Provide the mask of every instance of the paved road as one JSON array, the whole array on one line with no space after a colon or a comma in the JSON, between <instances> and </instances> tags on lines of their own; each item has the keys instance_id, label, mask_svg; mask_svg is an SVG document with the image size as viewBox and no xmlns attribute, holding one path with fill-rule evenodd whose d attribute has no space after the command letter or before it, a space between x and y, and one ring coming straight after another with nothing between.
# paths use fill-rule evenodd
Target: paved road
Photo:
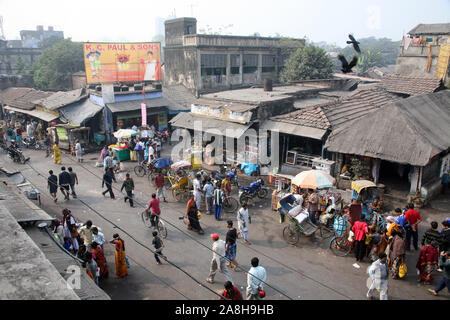
<instances>
[{"instance_id":1,"label":"paved road","mask_svg":"<svg viewBox=\"0 0 450 320\"><path fill-rule=\"evenodd\" d=\"M218 232L223 239L227 230L225 221L217 222L213 217L204 215L201 222L206 234L201 236L186 230L184 223L177 218L185 213L185 205L177 203L168 195L169 204L161 203L162 213L169 231L164 252L168 259L201 283L199 284L175 267L167 264L157 265L152 254L146 247L151 248L151 230L144 227L138 215L142 208L131 208L123 202L124 195L115 190L117 201L101 196L101 184L102 168L95 168L96 155L86 155L84 163L80 165L70 155L63 155L63 165L67 167L72 166L78 175L80 183L77 187L79 199L67 201L58 193L58 204L53 203L46 189L48 170L52 169L58 175L61 165L54 165L52 158L45 158L42 151L23 150L32 158L28 166L12 163L4 153L0 154L0 159L4 166L10 170L15 168L41 190L42 206L51 215L60 216L63 208L68 207L79 221L93 220L94 225L101 227L107 238L111 238L113 233L119 233L125 241L127 252L131 265L128 278L118 280L111 277L100 284L112 299L217 299L216 295L209 290L220 292L226 279L220 272L216 276L216 283L211 285L204 281L209 273L209 267L212 254L210 250L212 243L209 234ZM315 238L302 238L297 246L288 245L282 238L282 230L285 225L280 225L278 215L270 210L270 201L268 199L250 209L252 220L250 227L250 239L253 245L247 246L239 239L237 258L244 270L249 270L251 257L259 257L261 265L267 268L268 276L267 298L275 300L296 299L304 299L315 300L319 299L352 300L365 299L368 263L362 263L360 270L353 267L354 257L335 257L328 249L328 241ZM415 265L418 253L413 251L407 257L409 272L407 279L398 281L389 280L390 289L389 294L391 299L448 299L448 294L435 298L426 293L427 286L416 284ZM136 186L137 201L145 206L154 190L145 178L138 178L132 173ZM435 210L421 210L426 222L420 226L422 234L432 220L441 221L448 213ZM246 276L243 270L232 273L233 279L242 292L245 292ZM114 274L114 253L112 245L107 245L106 253L111 274ZM133 163L125 163L126 169L132 172ZM115 225L129 233L133 239L113 226ZM115 187L121 188L120 176ZM442 274L436 274L438 281Z\"/></svg>"}]
</instances>

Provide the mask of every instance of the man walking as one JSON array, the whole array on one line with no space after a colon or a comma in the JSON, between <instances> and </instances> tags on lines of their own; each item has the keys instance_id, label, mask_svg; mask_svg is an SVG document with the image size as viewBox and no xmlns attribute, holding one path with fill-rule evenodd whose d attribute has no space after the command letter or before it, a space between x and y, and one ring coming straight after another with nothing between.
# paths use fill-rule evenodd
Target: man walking
<instances>
[{"instance_id":1,"label":"man walking","mask_svg":"<svg viewBox=\"0 0 450 320\"><path fill-rule=\"evenodd\" d=\"M248 232L249 218L248 207L247 203L243 203L242 207L238 212L237 217L239 232L242 236L243 237L246 244L251 245L251 244L248 240Z\"/></svg>"},{"instance_id":2,"label":"man walking","mask_svg":"<svg viewBox=\"0 0 450 320\"><path fill-rule=\"evenodd\" d=\"M77 198L77 196L75 190L75 184L79 185L78 184L78 180L77 175L75 172L74 173L72 167L69 167L68 169L70 177L70 185L72 193L73 198Z\"/></svg>"},{"instance_id":3,"label":"man walking","mask_svg":"<svg viewBox=\"0 0 450 320\"><path fill-rule=\"evenodd\" d=\"M58 177L55 175L54 174L52 170L50 170L49 173L50 176L48 178L48 185L49 191L55 203L57 202L57 198L58 182Z\"/></svg>"},{"instance_id":4,"label":"man walking","mask_svg":"<svg viewBox=\"0 0 450 320\"><path fill-rule=\"evenodd\" d=\"M163 199L163 201L166 202L165 186L164 185L165 180L164 176L161 172L157 172L159 173L155 176L155 183L157 190L157 195L158 199L164 198Z\"/></svg>"},{"instance_id":5,"label":"man walking","mask_svg":"<svg viewBox=\"0 0 450 320\"><path fill-rule=\"evenodd\" d=\"M152 199L146 209L147 215L150 209L151 211L151 215L150 219L151 223L151 226L156 229L157 227L156 222L155 224L155 219L159 219L161 213L159 203L159 199L157 199L156 194L152 194Z\"/></svg>"},{"instance_id":6,"label":"man walking","mask_svg":"<svg viewBox=\"0 0 450 320\"><path fill-rule=\"evenodd\" d=\"M205 280L209 283L214 283L214 278L217 270L225 275L228 281L233 282L231 276L228 269L226 265L225 250L225 241L219 239L219 234L212 234L210 236L213 240L213 247L212 245L213 257L211 263L210 272L209 277Z\"/></svg>"},{"instance_id":7,"label":"man walking","mask_svg":"<svg viewBox=\"0 0 450 320\"><path fill-rule=\"evenodd\" d=\"M105 173L108 169L112 169L114 168L114 164L113 159L111 152L108 152L104 160L104 167Z\"/></svg>"},{"instance_id":8,"label":"man walking","mask_svg":"<svg viewBox=\"0 0 450 320\"><path fill-rule=\"evenodd\" d=\"M409 210L405 212L405 219L409 222L410 226L406 228L406 250L410 251L411 243L411 236L413 239L413 244L416 251L418 250L418 226L421 221L422 221L422 217L418 211L414 210L414 204L410 202L408 206Z\"/></svg>"},{"instance_id":9,"label":"man walking","mask_svg":"<svg viewBox=\"0 0 450 320\"><path fill-rule=\"evenodd\" d=\"M264 289L264 284L267 279L267 274L265 268L259 265L259 259L255 256L251 261L251 267L247 274L247 285L246 294L247 300L261 300L260 291Z\"/></svg>"},{"instance_id":10,"label":"man walking","mask_svg":"<svg viewBox=\"0 0 450 320\"><path fill-rule=\"evenodd\" d=\"M82 162L83 161L82 156L82 148L80 143L79 140L76 140L75 150L75 154L78 162Z\"/></svg>"},{"instance_id":11,"label":"man walking","mask_svg":"<svg viewBox=\"0 0 450 320\"><path fill-rule=\"evenodd\" d=\"M237 246L236 242L237 238L237 232L236 228L233 227L233 221L228 219L227 223L227 227L229 230L226 235L226 257L229 261L230 262L226 265L230 268L232 267L232 263L235 265L233 269L236 271L238 267L238 263L236 259L236 250Z\"/></svg>"},{"instance_id":12,"label":"man walking","mask_svg":"<svg viewBox=\"0 0 450 320\"><path fill-rule=\"evenodd\" d=\"M61 172L58 177L60 189L63 194L64 195L66 200L70 200L69 198L70 192L69 194L70 187L71 177L68 172L67 172L65 167L63 167L61 168Z\"/></svg>"},{"instance_id":13,"label":"man walking","mask_svg":"<svg viewBox=\"0 0 450 320\"><path fill-rule=\"evenodd\" d=\"M370 285L368 282L369 291L368 289L367 296L368 300L373 300L373 293L376 289L380 292L380 300L388 300L387 292L388 286L388 268L386 264L387 258L387 254L383 252L379 255L379 259L372 263L368 270L370 278Z\"/></svg>"},{"instance_id":14,"label":"man walking","mask_svg":"<svg viewBox=\"0 0 450 320\"><path fill-rule=\"evenodd\" d=\"M117 183L112 169L111 168L107 168L105 173L103 176L102 184L102 188L104 188L105 183L106 184L107 190L101 193L104 197L107 192L111 193L110 194L111 199L115 200L115 196L112 189L112 185L113 181Z\"/></svg>"},{"instance_id":15,"label":"man walking","mask_svg":"<svg viewBox=\"0 0 450 320\"><path fill-rule=\"evenodd\" d=\"M219 221L221 220L221 215L222 205L225 197L224 194L223 190L221 189L219 183L218 185L217 183L216 188L214 191L214 196L213 194L214 201L215 219Z\"/></svg>"},{"instance_id":16,"label":"man walking","mask_svg":"<svg viewBox=\"0 0 450 320\"><path fill-rule=\"evenodd\" d=\"M204 187L203 186L203 190L205 193L205 197L206 211L208 215L211 215L212 214L213 206L214 186L212 185L211 178L208 178L206 183Z\"/></svg>"},{"instance_id":17,"label":"man walking","mask_svg":"<svg viewBox=\"0 0 450 320\"><path fill-rule=\"evenodd\" d=\"M124 197L124 202L128 201L126 200L128 199L130 203L130 207L134 207L133 198L134 182L129 173L126 174L126 179L123 183L121 189L121 193L124 188L128 196Z\"/></svg>"},{"instance_id":18,"label":"man walking","mask_svg":"<svg viewBox=\"0 0 450 320\"><path fill-rule=\"evenodd\" d=\"M450 293L450 251L445 252L444 250L440 255L439 260L439 267L444 270L444 276L437 287L433 290L431 289L427 290L436 297L440 291L447 287L448 292Z\"/></svg>"}]
</instances>

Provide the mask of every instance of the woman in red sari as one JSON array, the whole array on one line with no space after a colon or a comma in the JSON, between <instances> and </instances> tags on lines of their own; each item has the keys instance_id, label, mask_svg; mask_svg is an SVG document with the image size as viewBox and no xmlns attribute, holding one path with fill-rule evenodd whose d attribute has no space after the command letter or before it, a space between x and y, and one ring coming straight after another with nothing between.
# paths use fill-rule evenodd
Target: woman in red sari
<instances>
[{"instance_id":1,"label":"woman in red sari","mask_svg":"<svg viewBox=\"0 0 450 320\"><path fill-rule=\"evenodd\" d=\"M437 241L433 241L431 245L425 246L421 251L416 266L420 273L417 282L422 282L423 280L425 284L430 284L433 279L432 272L437 269L438 261L439 254L437 249L439 245Z\"/></svg>"},{"instance_id":2,"label":"woman in red sari","mask_svg":"<svg viewBox=\"0 0 450 320\"><path fill-rule=\"evenodd\" d=\"M100 274L98 278L103 279L108 277L108 271L107 262L102 249L95 241L91 245L92 248L91 253L93 258L96 262L98 266L100 269Z\"/></svg>"},{"instance_id":3,"label":"woman in red sari","mask_svg":"<svg viewBox=\"0 0 450 320\"><path fill-rule=\"evenodd\" d=\"M126 258L124 240L122 240L118 234L114 234L113 236L113 240L109 241L115 245L115 268L116 278L121 278L125 277L128 273L128 270L126 262Z\"/></svg>"}]
</instances>

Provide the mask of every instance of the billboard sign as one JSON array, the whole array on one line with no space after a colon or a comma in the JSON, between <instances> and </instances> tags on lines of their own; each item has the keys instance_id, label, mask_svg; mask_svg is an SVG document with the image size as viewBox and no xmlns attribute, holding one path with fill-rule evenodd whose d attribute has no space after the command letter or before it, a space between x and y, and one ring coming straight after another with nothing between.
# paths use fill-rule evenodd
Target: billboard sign
<instances>
[{"instance_id":1,"label":"billboard sign","mask_svg":"<svg viewBox=\"0 0 450 320\"><path fill-rule=\"evenodd\" d=\"M161 47L160 43L84 43L83 47L87 84L96 83L136 82L139 81L161 81Z\"/></svg>"}]
</instances>

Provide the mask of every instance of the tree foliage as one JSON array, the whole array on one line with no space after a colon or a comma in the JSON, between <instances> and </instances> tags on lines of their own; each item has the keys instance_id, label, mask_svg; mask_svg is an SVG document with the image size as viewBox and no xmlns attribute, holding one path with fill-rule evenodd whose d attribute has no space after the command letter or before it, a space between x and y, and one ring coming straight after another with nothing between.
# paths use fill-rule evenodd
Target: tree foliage
<instances>
[{"instance_id":1,"label":"tree foliage","mask_svg":"<svg viewBox=\"0 0 450 320\"><path fill-rule=\"evenodd\" d=\"M38 44L39 48L45 49L51 47L57 43L65 39L62 38L57 36L52 36L47 38L46 38L39 42Z\"/></svg>"},{"instance_id":2,"label":"tree foliage","mask_svg":"<svg viewBox=\"0 0 450 320\"><path fill-rule=\"evenodd\" d=\"M380 52L381 58L377 60L378 65L374 65L380 67L388 65L396 64L396 62L399 52L401 41L393 41L388 38L381 38L370 37L366 38L356 39L360 43L360 47L363 54L370 50L372 52ZM355 53L353 47L350 45L340 50L340 52L345 56L349 56Z\"/></svg>"},{"instance_id":3,"label":"tree foliage","mask_svg":"<svg viewBox=\"0 0 450 320\"><path fill-rule=\"evenodd\" d=\"M376 50L366 50L362 51L362 53L359 59L358 68L358 73L361 74L365 73L367 70L373 67L382 67L386 65L385 60L380 51L375 49Z\"/></svg>"},{"instance_id":4,"label":"tree foliage","mask_svg":"<svg viewBox=\"0 0 450 320\"><path fill-rule=\"evenodd\" d=\"M315 79L325 79L331 77L333 64L328 54L323 49L310 45L298 48L287 61L280 75L281 80L284 82Z\"/></svg>"},{"instance_id":5,"label":"tree foliage","mask_svg":"<svg viewBox=\"0 0 450 320\"><path fill-rule=\"evenodd\" d=\"M82 43L72 42L71 39L65 39L58 42L49 48L45 49L33 66L34 76L34 85L36 89L54 91L71 89L71 77L73 73L84 70L83 48Z\"/></svg>"}]
</instances>

